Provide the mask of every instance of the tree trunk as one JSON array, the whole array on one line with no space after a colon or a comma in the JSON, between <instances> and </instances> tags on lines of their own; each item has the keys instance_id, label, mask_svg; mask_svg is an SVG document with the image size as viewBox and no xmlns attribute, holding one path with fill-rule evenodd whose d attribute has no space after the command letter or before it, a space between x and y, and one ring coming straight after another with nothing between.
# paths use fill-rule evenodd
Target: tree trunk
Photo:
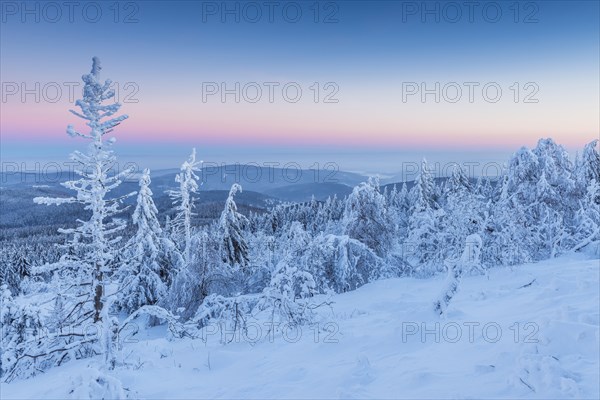
<instances>
[{"instance_id":1,"label":"tree trunk","mask_svg":"<svg viewBox=\"0 0 600 400\"><path fill-rule=\"evenodd\" d=\"M103 295L103 275L100 264L97 264L95 273L95 277L94 300L94 322L98 322L102 319L101 315L103 307L102 297Z\"/></svg>"}]
</instances>

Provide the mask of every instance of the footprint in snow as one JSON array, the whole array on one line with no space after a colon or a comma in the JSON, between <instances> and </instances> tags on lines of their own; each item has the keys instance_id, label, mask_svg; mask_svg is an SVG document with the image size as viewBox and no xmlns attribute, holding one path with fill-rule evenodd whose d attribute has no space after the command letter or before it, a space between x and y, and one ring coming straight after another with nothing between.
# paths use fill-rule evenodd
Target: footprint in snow
<instances>
[{"instance_id":1,"label":"footprint in snow","mask_svg":"<svg viewBox=\"0 0 600 400\"><path fill-rule=\"evenodd\" d=\"M356 367L355 365L353 376L356 380L356 381L362 385L366 385L370 383L375 380L374 373L369 360L365 355L361 355L357 358Z\"/></svg>"},{"instance_id":2,"label":"footprint in snow","mask_svg":"<svg viewBox=\"0 0 600 400\"><path fill-rule=\"evenodd\" d=\"M520 356L518 360L520 368L513 381L513 384L522 388L526 387L530 391L544 397L576 398L580 397L580 392L578 382L580 379L577 375L570 372L562 367L559 359L555 356L530 353L525 353Z\"/></svg>"},{"instance_id":3,"label":"footprint in snow","mask_svg":"<svg viewBox=\"0 0 600 400\"><path fill-rule=\"evenodd\" d=\"M369 384L375 380L375 374L370 362L366 355L362 354L357 357L355 365L349 372L346 378L342 381L342 385L339 390L338 393L339 398L365 398L369 397L368 393L366 389Z\"/></svg>"}]
</instances>

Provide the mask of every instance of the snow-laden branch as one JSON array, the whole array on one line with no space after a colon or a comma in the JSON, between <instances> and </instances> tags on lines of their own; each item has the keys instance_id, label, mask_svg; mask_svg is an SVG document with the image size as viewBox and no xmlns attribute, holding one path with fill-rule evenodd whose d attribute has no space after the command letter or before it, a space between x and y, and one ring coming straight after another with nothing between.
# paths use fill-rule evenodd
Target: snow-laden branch
<instances>
[{"instance_id":1,"label":"snow-laden branch","mask_svg":"<svg viewBox=\"0 0 600 400\"><path fill-rule=\"evenodd\" d=\"M57 205L77 203L80 202L77 198L72 197L64 198L39 197L36 197L33 199L34 203L42 205Z\"/></svg>"}]
</instances>

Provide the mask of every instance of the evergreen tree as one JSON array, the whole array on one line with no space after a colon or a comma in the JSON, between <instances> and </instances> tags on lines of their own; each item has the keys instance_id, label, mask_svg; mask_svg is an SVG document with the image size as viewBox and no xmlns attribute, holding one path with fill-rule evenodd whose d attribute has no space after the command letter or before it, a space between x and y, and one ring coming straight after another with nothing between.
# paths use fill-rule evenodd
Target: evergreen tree
<instances>
[{"instance_id":1,"label":"evergreen tree","mask_svg":"<svg viewBox=\"0 0 600 400\"><path fill-rule=\"evenodd\" d=\"M427 276L441 270L443 257L444 245L440 224L444 213L440 208L435 198L435 184L428 168L426 161L424 159L421 171L415 182L415 187L411 190L412 206L408 223L408 235L403 247L404 258L418 275Z\"/></svg>"},{"instance_id":2,"label":"evergreen tree","mask_svg":"<svg viewBox=\"0 0 600 400\"><path fill-rule=\"evenodd\" d=\"M600 255L600 184L593 178L589 185L585 196L580 202L580 206L575 218L577 228L574 234L574 243L573 250L579 250L593 243L596 243L596 256Z\"/></svg>"},{"instance_id":3,"label":"evergreen tree","mask_svg":"<svg viewBox=\"0 0 600 400\"><path fill-rule=\"evenodd\" d=\"M283 243L282 254L282 258L278 263L272 276L269 288L275 291L288 301L293 301L310 297L316 293L316 284L314 278L303 261L303 256L310 241L310 237L299 222L296 221L292 223L290 228Z\"/></svg>"},{"instance_id":4,"label":"evergreen tree","mask_svg":"<svg viewBox=\"0 0 600 400\"><path fill-rule=\"evenodd\" d=\"M523 222L526 218L526 210L520 202L515 201L515 197L509 193L509 177L505 176L502 180L499 198L497 202L493 205L491 218L486 228L489 241L483 250L484 254L483 259L491 265L513 265L531 261L530 251L531 243L531 236L529 232L523 228Z\"/></svg>"},{"instance_id":5,"label":"evergreen tree","mask_svg":"<svg viewBox=\"0 0 600 400\"><path fill-rule=\"evenodd\" d=\"M472 234L481 233L485 219L482 200L479 196L475 194L468 178L460 165L456 165L446 186L446 200L445 211L442 222L440 227L441 233L444 237L444 257L459 257L467 237Z\"/></svg>"},{"instance_id":6,"label":"evergreen tree","mask_svg":"<svg viewBox=\"0 0 600 400\"><path fill-rule=\"evenodd\" d=\"M234 200L235 193L242 191L242 187L238 184L234 184L231 188L222 213L219 222L219 230L222 244L221 247L222 258L223 262L233 267L244 269L248 265L249 259L248 245L244 236L244 231L247 227L248 221L246 217L237 212L237 207Z\"/></svg>"},{"instance_id":7,"label":"evergreen tree","mask_svg":"<svg viewBox=\"0 0 600 400\"><path fill-rule=\"evenodd\" d=\"M181 165L181 173L176 176L176 182L179 183L179 190L168 191L175 205L175 209L177 213L175 217L171 222L171 226L175 237L183 241L182 253L184 262L189 263L190 257L192 236L191 225L191 219L193 215L194 201L193 195L198 191L198 177L195 173L199 171L199 166L202 162L196 161L196 152L194 147L188 160Z\"/></svg>"},{"instance_id":8,"label":"evergreen tree","mask_svg":"<svg viewBox=\"0 0 600 400\"><path fill-rule=\"evenodd\" d=\"M34 304L21 305L16 303L8 287L4 284L0 289L0 332L0 375L5 381L9 381L16 376L29 377L36 373L36 360L28 356L34 346L34 351L44 335L40 309ZM38 368L48 366L41 362Z\"/></svg>"},{"instance_id":9,"label":"evergreen tree","mask_svg":"<svg viewBox=\"0 0 600 400\"><path fill-rule=\"evenodd\" d=\"M63 329L68 326L69 322L67 319L67 311L65 307L64 300L63 296L59 293L55 296L53 307L50 313L48 327L57 333L62 333Z\"/></svg>"},{"instance_id":10,"label":"evergreen tree","mask_svg":"<svg viewBox=\"0 0 600 400\"><path fill-rule=\"evenodd\" d=\"M170 247L164 235L157 218L157 210L152 197L150 171L145 169L139 181L140 188L137 198L137 204L132 217L137 230L126 246L126 260L120 270L120 279L117 304L120 308L130 313L145 305L152 305L157 303L165 296L168 285L171 279L171 273L166 250Z\"/></svg>"},{"instance_id":11,"label":"evergreen tree","mask_svg":"<svg viewBox=\"0 0 600 400\"><path fill-rule=\"evenodd\" d=\"M168 296L162 304L174 313L178 314L184 320L192 318L205 298L212 293L223 295L228 295L239 288L239 286L234 287L231 271L223 266L220 249L221 242L215 227L213 225L206 227L201 227L192 237L191 242L190 261L182 268L178 270L169 289Z\"/></svg>"},{"instance_id":12,"label":"evergreen tree","mask_svg":"<svg viewBox=\"0 0 600 400\"><path fill-rule=\"evenodd\" d=\"M378 255L382 257L391 249L393 241L393 236L395 229L395 225L388 208L385 197L379 191L379 184L378 180L371 177L367 183L362 183L354 189L347 199L344 212L344 232L350 237L359 240L370 248Z\"/></svg>"},{"instance_id":13,"label":"evergreen tree","mask_svg":"<svg viewBox=\"0 0 600 400\"><path fill-rule=\"evenodd\" d=\"M14 260L16 252L16 247L12 246L7 246L2 249L0 264L0 286L6 285L8 290L12 293L18 294L20 290L21 277L17 270Z\"/></svg>"},{"instance_id":14,"label":"evergreen tree","mask_svg":"<svg viewBox=\"0 0 600 400\"><path fill-rule=\"evenodd\" d=\"M535 245L534 254L537 254L539 259L556 257L565 247L562 242L567 238L567 231L564 222L564 207L555 207L558 196L556 188L551 185L546 178L546 173L542 170L542 174L536 186L536 203L531 206L533 212L538 223L532 227L531 231L534 236L533 241Z\"/></svg>"},{"instance_id":15,"label":"evergreen tree","mask_svg":"<svg viewBox=\"0 0 600 400\"><path fill-rule=\"evenodd\" d=\"M303 261L297 260L307 265L306 270L310 272L315 281L317 292L326 293L330 290L340 293L355 289L373 280L385 277L389 277L382 259L375 254L373 250L361 242L346 235L319 234L309 243L303 257Z\"/></svg>"},{"instance_id":16,"label":"evergreen tree","mask_svg":"<svg viewBox=\"0 0 600 400\"><path fill-rule=\"evenodd\" d=\"M508 177L508 184L506 197L500 205L503 209L498 212L509 214L502 219L510 219L517 236L510 238L506 236L507 240L517 241L524 252L528 252L530 259L539 260L557 254L567 247L564 242L566 232L569 227L564 222L573 220L576 209L576 199L575 182L573 178L573 168L565 150L550 139L540 139L535 149L531 150L523 148L516 153L511 160L507 173Z\"/></svg>"},{"instance_id":17,"label":"evergreen tree","mask_svg":"<svg viewBox=\"0 0 600 400\"><path fill-rule=\"evenodd\" d=\"M436 188L435 182L429 168L427 161L423 159L420 172L415 181L415 186L411 189L410 198L412 210L429 208L438 210L439 206L437 203Z\"/></svg>"},{"instance_id":18,"label":"evergreen tree","mask_svg":"<svg viewBox=\"0 0 600 400\"><path fill-rule=\"evenodd\" d=\"M582 155L581 163L578 165L577 178L581 186L587 190L591 181L594 180L600 183L600 155L597 149L599 140L595 140L585 145Z\"/></svg>"},{"instance_id":19,"label":"evergreen tree","mask_svg":"<svg viewBox=\"0 0 600 400\"><path fill-rule=\"evenodd\" d=\"M113 117L121 107L120 103L102 104L114 96L114 91L110 89L111 81L100 82L101 63L98 58L94 56L91 73L82 76L84 83L83 98L75 102L81 111L70 110L73 114L85 120L90 129L90 133L80 133L71 124L66 128L69 136L83 138L90 141L87 153L76 151L70 156L77 166L74 172L81 178L63 183L66 188L77 191L76 196L64 198L52 198L40 197L33 199L37 204L56 205L77 203L82 205L91 215L89 220L78 220L78 227L58 230L72 238L70 244L74 254L64 256L58 264L47 268L54 269L59 280L57 291L66 296L65 300L69 303L69 312L75 324L80 325L91 319L94 323L99 324L99 332L107 332L110 324L105 288L110 274L110 267L115 257L115 246L121 238L115 235L125 227L123 220L113 218L124 210L120 207L123 197L109 198L109 194L119 186L124 175L132 172L128 170L113 174L116 159L110 148L115 138L105 140L104 136L109 133L125 119L127 115ZM86 354L103 353L106 346ZM75 354L75 352L63 350L65 354ZM107 335L102 335L104 341Z\"/></svg>"},{"instance_id":20,"label":"evergreen tree","mask_svg":"<svg viewBox=\"0 0 600 400\"><path fill-rule=\"evenodd\" d=\"M32 265L27 249L22 246L15 250L13 257L13 267L21 280L27 277L31 277L31 269Z\"/></svg>"}]
</instances>

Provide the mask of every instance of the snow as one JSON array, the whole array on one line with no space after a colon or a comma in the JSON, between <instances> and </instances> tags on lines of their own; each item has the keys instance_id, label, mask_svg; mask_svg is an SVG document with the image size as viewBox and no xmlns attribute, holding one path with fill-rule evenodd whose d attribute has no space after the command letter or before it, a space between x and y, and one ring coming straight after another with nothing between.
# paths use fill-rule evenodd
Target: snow
<instances>
[{"instance_id":1,"label":"snow","mask_svg":"<svg viewBox=\"0 0 600 400\"><path fill-rule=\"evenodd\" d=\"M1 384L1 399L48 398L205 398L593 398L600 398L599 339L600 310L599 283L600 260L581 254L568 254L552 260L506 268L490 268L488 276L464 276L459 290L441 320L433 310L433 303L445 284L444 276L429 279L395 278L370 283L354 291L333 296L334 305L318 309L321 328L329 333L302 326L300 339L294 343L295 331L288 330L288 341L280 335L268 336L266 327L262 329L262 339L256 342L242 338L223 345L215 328L205 339L166 339L165 326L143 328L134 336L134 328L121 331L123 347L118 357L124 364L111 371L103 369L101 358L73 361L30 379ZM434 332L439 323L439 342L431 332L423 337L424 328ZM463 335L455 339L458 326ZM496 341L498 327L502 333ZM247 333L253 338L257 330Z\"/></svg>"}]
</instances>

